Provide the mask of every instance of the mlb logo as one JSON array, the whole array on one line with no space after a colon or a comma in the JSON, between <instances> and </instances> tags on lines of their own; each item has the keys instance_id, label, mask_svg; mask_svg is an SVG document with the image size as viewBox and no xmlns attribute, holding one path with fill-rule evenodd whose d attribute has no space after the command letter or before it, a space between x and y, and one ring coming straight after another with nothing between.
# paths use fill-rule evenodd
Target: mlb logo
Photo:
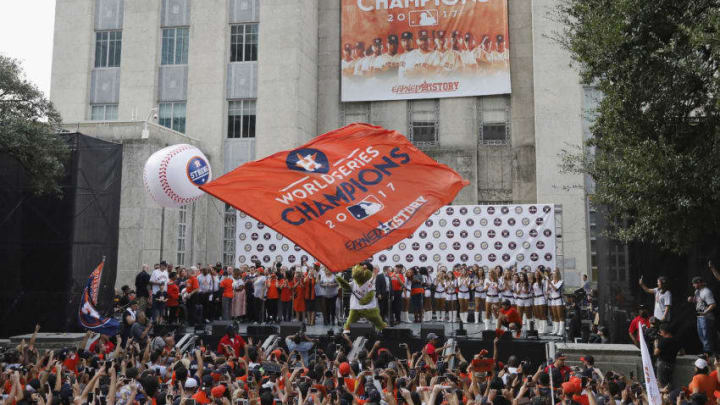
<instances>
[{"instance_id":1,"label":"mlb logo","mask_svg":"<svg viewBox=\"0 0 720 405\"><path fill-rule=\"evenodd\" d=\"M374 195L370 195L355 205L347 207L348 212L357 220L362 220L369 217L382 210L385 206Z\"/></svg>"},{"instance_id":2,"label":"mlb logo","mask_svg":"<svg viewBox=\"0 0 720 405\"><path fill-rule=\"evenodd\" d=\"M428 9L430 10L410 11L408 16L409 26L413 27L417 26L420 27L433 26L438 25L438 10L434 9Z\"/></svg>"}]
</instances>

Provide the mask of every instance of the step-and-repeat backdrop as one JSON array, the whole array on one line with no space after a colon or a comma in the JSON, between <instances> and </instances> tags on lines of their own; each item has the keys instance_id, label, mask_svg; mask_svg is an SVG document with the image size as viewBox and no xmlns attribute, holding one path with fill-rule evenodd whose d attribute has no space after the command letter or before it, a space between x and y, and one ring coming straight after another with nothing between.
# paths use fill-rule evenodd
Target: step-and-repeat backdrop
<instances>
[{"instance_id":1,"label":"step-and-repeat backdrop","mask_svg":"<svg viewBox=\"0 0 720 405\"><path fill-rule=\"evenodd\" d=\"M528 204L524 205L456 205L444 207L436 212L410 237L388 249L375 254L371 259L376 265L434 266L444 265L450 267L459 263L475 264L491 267L498 265L505 267L516 265L520 268L536 268L540 265L552 268L556 267L555 213L553 204ZM285 237L242 212L237 211L236 265L249 264L256 260L265 265L270 265L279 260L286 266L298 265L305 259L312 263L313 257Z\"/></svg>"}]
</instances>

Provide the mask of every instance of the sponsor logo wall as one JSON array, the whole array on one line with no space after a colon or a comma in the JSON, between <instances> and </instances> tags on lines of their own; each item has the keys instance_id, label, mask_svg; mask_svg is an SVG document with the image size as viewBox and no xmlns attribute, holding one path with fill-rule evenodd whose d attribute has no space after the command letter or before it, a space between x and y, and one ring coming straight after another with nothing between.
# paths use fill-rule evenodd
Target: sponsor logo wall
<instances>
[{"instance_id":1,"label":"sponsor logo wall","mask_svg":"<svg viewBox=\"0 0 720 405\"><path fill-rule=\"evenodd\" d=\"M505 267L516 265L520 268L535 268L540 265L556 268L555 214L553 205L549 204L503 205L496 206L464 205L446 206L437 211L420 226L412 236L373 256L372 261L379 266L401 264L408 266L432 266L445 265L449 267L458 263L477 264L490 267L498 265ZM267 266L278 260L289 266L300 264L303 257L312 262L314 258L285 237L238 210L237 219L236 265L251 264L254 259ZM371 206L377 203L370 201Z\"/></svg>"},{"instance_id":2,"label":"sponsor logo wall","mask_svg":"<svg viewBox=\"0 0 720 405\"><path fill-rule=\"evenodd\" d=\"M507 0L342 0L341 56L342 88L342 102L472 96L510 93L509 45Z\"/></svg>"}]
</instances>

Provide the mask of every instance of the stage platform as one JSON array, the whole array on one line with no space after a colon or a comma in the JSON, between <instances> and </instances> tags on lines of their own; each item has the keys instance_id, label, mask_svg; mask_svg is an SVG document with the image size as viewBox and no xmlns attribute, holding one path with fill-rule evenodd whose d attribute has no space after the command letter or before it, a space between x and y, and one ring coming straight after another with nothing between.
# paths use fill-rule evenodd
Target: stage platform
<instances>
[{"instance_id":1,"label":"stage platform","mask_svg":"<svg viewBox=\"0 0 720 405\"><path fill-rule=\"evenodd\" d=\"M409 329L415 337L420 338L423 325L435 327L440 326L444 327L444 337L454 337L458 336L470 339L483 339L483 333L484 329L483 325L471 323L463 324L463 328L466 332L465 336L459 335L455 332L461 327L458 323L436 322L427 322L423 323L402 323L393 327L389 327L389 329ZM327 335L328 331L333 330L335 334L342 332L343 327L338 325L332 326L317 325L311 326L305 326L307 335L313 337ZM261 325L254 323L240 323L236 325L240 334L244 335L248 334L248 327L265 326L270 326L279 327L281 324L273 323L265 323ZM537 337L523 338L523 340L533 340L547 342L564 342L563 338L558 336L544 335ZM360 322L360 324L369 325L367 322ZM494 335L495 331L493 328L492 332Z\"/></svg>"}]
</instances>

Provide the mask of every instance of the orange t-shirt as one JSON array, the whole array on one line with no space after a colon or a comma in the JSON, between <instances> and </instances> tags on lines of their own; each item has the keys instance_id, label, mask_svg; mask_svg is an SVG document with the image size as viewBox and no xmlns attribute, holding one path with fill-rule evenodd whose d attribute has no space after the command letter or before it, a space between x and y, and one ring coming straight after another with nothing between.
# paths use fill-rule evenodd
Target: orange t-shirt
<instances>
[{"instance_id":1,"label":"orange t-shirt","mask_svg":"<svg viewBox=\"0 0 720 405\"><path fill-rule=\"evenodd\" d=\"M210 403L210 401L207 397L206 393L201 389L191 397L195 400L195 401L202 404L206 404Z\"/></svg>"},{"instance_id":2,"label":"orange t-shirt","mask_svg":"<svg viewBox=\"0 0 720 405\"><path fill-rule=\"evenodd\" d=\"M688 387L689 391L692 393L698 392L702 392L706 394L708 400L707 404L711 404L716 401L710 399L714 397L714 392L717 388L718 383L716 378L714 378L710 375L702 374L696 374L692 379Z\"/></svg>"},{"instance_id":3,"label":"orange t-shirt","mask_svg":"<svg viewBox=\"0 0 720 405\"><path fill-rule=\"evenodd\" d=\"M286 285L281 288L280 298L282 302L288 302L292 300L292 290L288 283L286 281Z\"/></svg>"},{"instance_id":4,"label":"orange t-shirt","mask_svg":"<svg viewBox=\"0 0 720 405\"><path fill-rule=\"evenodd\" d=\"M198 277L192 276L187 281L186 285L186 289L187 293L189 293L197 289L199 289L199 284L197 278Z\"/></svg>"},{"instance_id":5,"label":"orange t-shirt","mask_svg":"<svg viewBox=\"0 0 720 405\"><path fill-rule=\"evenodd\" d=\"M510 308L506 310L504 309L500 309L501 313L506 316L506 319L508 323L514 323L520 325L522 324L522 319L518 313L514 308L510 307Z\"/></svg>"},{"instance_id":6,"label":"orange t-shirt","mask_svg":"<svg viewBox=\"0 0 720 405\"><path fill-rule=\"evenodd\" d=\"M220 288L223 290L223 297L226 298L233 298L233 279L231 278L224 278L219 284Z\"/></svg>"},{"instance_id":7,"label":"orange t-shirt","mask_svg":"<svg viewBox=\"0 0 720 405\"><path fill-rule=\"evenodd\" d=\"M270 279L268 282L267 298L270 299L278 299L280 295L279 296L279 291L277 287L277 280Z\"/></svg>"}]
</instances>

